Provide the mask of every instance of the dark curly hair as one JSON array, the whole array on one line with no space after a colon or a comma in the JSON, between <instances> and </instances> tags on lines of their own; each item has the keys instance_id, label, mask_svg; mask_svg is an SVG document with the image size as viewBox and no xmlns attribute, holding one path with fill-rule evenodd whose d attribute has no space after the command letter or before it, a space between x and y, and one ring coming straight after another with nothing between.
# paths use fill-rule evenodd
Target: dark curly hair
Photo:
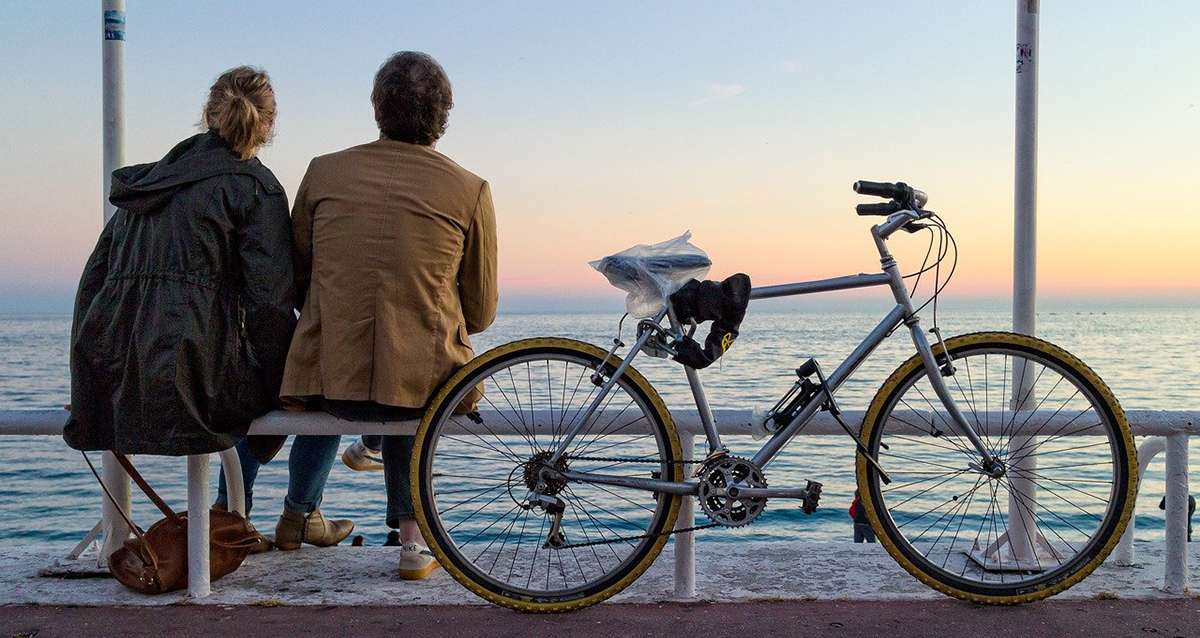
<instances>
[{"instance_id":1,"label":"dark curly hair","mask_svg":"<svg viewBox=\"0 0 1200 638\"><path fill-rule=\"evenodd\" d=\"M371 98L378 127L384 136L391 139L421 145L433 145L446 131L449 112L453 105L451 84L443 68L428 54L410 51L402 51L391 56L379 69L375 77Z\"/></svg>"}]
</instances>

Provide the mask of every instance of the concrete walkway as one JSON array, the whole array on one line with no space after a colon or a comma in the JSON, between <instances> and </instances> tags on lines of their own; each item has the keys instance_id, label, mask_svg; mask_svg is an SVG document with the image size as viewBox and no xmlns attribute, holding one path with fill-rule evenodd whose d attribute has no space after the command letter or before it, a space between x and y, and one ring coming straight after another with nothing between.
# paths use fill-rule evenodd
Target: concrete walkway
<instances>
[{"instance_id":1,"label":"concrete walkway","mask_svg":"<svg viewBox=\"0 0 1200 638\"><path fill-rule=\"evenodd\" d=\"M191 601L183 592L154 597L133 593L109 578L70 579L38 577L38 571L66 553L68 547L25 547L0 549L0 605L152 606L186 602L204 605L312 606L477 605L484 603L440 571L424 582L404 582L395 575L396 548L371 547L307 548L290 553L274 552L250 557L238 571L214 583L211 597ZM925 587L897 566L879 545L784 542L705 543L701 532L697 546L697 599L709 602L772 601L879 601L944 600L943 596ZM1168 600L1172 598L1158 589L1162 576L1162 543L1138 543L1139 567L1120 567L1110 563L1054 600ZM648 604L671 601L673 544L669 544L652 569L612 602ZM1200 583L1200 542L1189 546L1190 582ZM1200 635L1200 623L1193 635Z\"/></svg>"},{"instance_id":2,"label":"concrete walkway","mask_svg":"<svg viewBox=\"0 0 1200 638\"><path fill-rule=\"evenodd\" d=\"M1084 636L1091 638L1143 636L1168 637L1200 635L1200 603L1180 599L1155 601L1052 601L1012 608L972 605L950 600L916 601L810 601L746 602L734 604L608 604L565 615L528 615L495 608L475 606L347 607L260 607L194 606L102 608L90 607L0 607L0 636L49 638L110 635L183 638L212 635L245 638L292 636L486 637L569 636L573 638L663 636L808 636L914 638L942 636L1005 636L1022 638Z\"/></svg>"}]
</instances>

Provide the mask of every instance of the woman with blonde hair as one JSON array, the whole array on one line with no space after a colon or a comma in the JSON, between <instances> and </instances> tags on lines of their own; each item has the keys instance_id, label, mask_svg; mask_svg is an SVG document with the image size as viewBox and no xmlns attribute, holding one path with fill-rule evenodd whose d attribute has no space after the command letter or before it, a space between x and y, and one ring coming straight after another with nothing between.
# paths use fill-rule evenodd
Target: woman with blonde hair
<instances>
[{"instance_id":1,"label":"woman with blonde hair","mask_svg":"<svg viewBox=\"0 0 1200 638\"><path fill-rule=\"evenodd\" d=\"M256 152L272 138L277 102L267 73L245 65L225 72L211 86L202 116L203 132L180 142L158 161L114 170L109 201L119 209L105 227L83 273L77 294L71 340L72 412L63 437L71 447L83 450L110 450L127 454L194 455L227 449L243 440L251 421L276 405L286 355L295 323L295 291L290 218L286 194L272 172L257 159Z\"/></svg>"}]
</instances>

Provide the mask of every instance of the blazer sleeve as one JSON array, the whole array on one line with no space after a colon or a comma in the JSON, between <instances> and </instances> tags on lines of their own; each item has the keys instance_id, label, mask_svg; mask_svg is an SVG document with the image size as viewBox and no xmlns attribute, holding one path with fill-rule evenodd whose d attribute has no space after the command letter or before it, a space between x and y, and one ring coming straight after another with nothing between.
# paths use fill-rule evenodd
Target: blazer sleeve
<instances>
[{"instance_id":1,"label":"blazer sleeve","mask_svg":"<svg viewBox=\"0 0 1200 638\"><path fill-rule=\"evenodd\" d=\"M292 210L291 220L295 291L295 308L300 311L305 302L311 281L313 245L313 218L315 202L310 199L309 192L313 171L313 163L311 162L300 184Z\"/></svg>"},{"instance_id":2,"label":"blazer sleeve","mask_svg":"<svg viewBox=\"0 0 1200 638\"><path fill-rule=\"evenodd\" d=\"M295 291L292 246L292 231L286 196L283 192L265 193L260 190L254 204L246 215L238 247L242 270L242 289L246 338L252 347L261 370L276 387L280 381L295 324Z\"/></svg>"},{"instance_id":3,"label":"blazer sleeve","mask_svg":"<svg viewBox=\"0 0 1200 638\"><path fill-rule=\"evenodd\" d=\"M463 256L459 271L458 290L466 326L468 333L474 334L484 331L495 319L498 300L496 221L489 184L485 180L480 189L471 223L466 233Z\"/></svg>"}]
</instances>

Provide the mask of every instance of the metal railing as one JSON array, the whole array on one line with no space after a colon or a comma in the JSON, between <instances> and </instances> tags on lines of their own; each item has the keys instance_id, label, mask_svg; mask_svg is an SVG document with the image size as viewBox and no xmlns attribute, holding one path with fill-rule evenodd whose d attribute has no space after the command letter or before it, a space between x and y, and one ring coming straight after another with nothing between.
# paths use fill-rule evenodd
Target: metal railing
<instances>
[{"instance_id":1,"label":"metal railing","mask_svg":"<svg viewBox=\"0 0 1200 638\"><path fill-rule=\"evenodd\" d=\"M1165 560L1162 590L1178 595L1187 591L1188 461L1188 436L1200 434L1200 411L1131 410L1127 413L1135 435L1148 437L1139 448L1139 471L1143 474L1155 455L1166 450L1166 503ZM188 511L199 515L189 515L189 595L202 598L210 593L208 511L210 503L209 455L187 457ZM418 422L370 423L342 421L321 412L304 413L275 411L256 420L249 431L254 434L412 434ZM67 415L61 410L0 410L0 435L60 435ZM693 532L682 532L675 536L674 593L677 598L686 599L695 597L695 560ZM725 436L743 436L753 434L750 410L714 410L719 431ZM232 510L245 513L240 467L232 450L221 452ZM673 411L686 459L692 459L697 434L703 436L703 429L696 411ZM109 535L100 553L103 561L128 535L119 516L106 504L101 528ZM104 481L114 494L128 502L128 478L114 461L106 458L104 465ZM835 420L820 412L804 430L803 435L845 435ZM1126 566L1134 564L1133 536L1135 527L1132 520L1115 554L1115 563ZM692 527L695 523L694 499L684 499L676 528ZM843 418L852 423L862 421L862 411L846 411Z\"/></svg>"}]
</instances>

